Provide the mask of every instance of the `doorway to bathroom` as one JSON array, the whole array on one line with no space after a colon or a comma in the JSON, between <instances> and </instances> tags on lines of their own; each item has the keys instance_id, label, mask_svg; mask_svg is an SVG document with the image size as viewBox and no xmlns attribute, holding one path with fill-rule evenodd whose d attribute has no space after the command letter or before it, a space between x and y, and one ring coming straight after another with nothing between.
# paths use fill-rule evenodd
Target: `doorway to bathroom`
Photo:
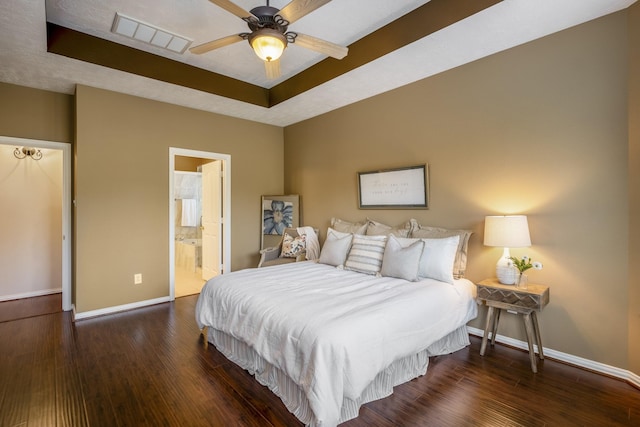
<instances>
[{"instance_id":1,"label":"doorway to bathroom","mask_svg":"<svg viewBox=\"0 0 640 427\"><path fill-rule=\"evenodd\" d=\"M231 160L229 155L185 149L170 148L170 222L169 226L170 244L170 297L174 298L199 293L206 280L230 270L230 217Z\"/></svg>"}]
</instances>

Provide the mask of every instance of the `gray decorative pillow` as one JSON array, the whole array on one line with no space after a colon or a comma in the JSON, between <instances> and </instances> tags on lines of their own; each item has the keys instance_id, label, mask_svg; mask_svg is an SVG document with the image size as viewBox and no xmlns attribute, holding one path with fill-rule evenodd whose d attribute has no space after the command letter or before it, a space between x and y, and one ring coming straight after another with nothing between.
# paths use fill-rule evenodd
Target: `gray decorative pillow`
<instances>
[{"instance_id":1,"label":"gray decorative pillow","mask_svg":"<svg viewBox=\"0 0 640 427\"><path fill-rule=\"evenodd\" d=\"M342 233L329 228L327 232L327 237L321 250L318 262L334 266L340 266L344 265L346 259L350 249L353 235L348 233Z\"/></svg>"},{"instance_id":2,"label":"gray decorative pillow","mask_svg":"<svg viewBox=\"0 0 640 427\"><path fill-rule=\"evenodd\" d=\"M398 237L408 238L411 230L411 223L408 221L405 223L398 226L394 227L369 219L367 219L367 224L366 235L394 235Z\"/></svg>"},{"instance_id":3,"label":"gray decorative pillow","mask_svg":"<svg viewBox=\"0 0 640 427\"><path fill-rule=\"evenodd\" d=\"M352 245L345 263L345 269L359 272L367 274L375 275L379 273L381 268L387 237L385 236L367 236L354 234Z\"/></svg>"},{"instance_id":4,"label":"gray decorative pillow","mask_svg":"<svg viewBox=\"0 0 640 427\"><path fill-rule=\"evenodd\" d=\"M452 284L454 283L453 267L458 247L459 239L459 235L449 237L432 239L427 238L419 239L398 239L402 245L406 245L417 240L424 241L424 247L420 261L418 275L422 278L429 278Z\"/></svg>"},{"instance_id":5,"label":"gray decorative pillow","mask_svg":"<svg viewBox=\"0 0 640 427\"><path fill-rule=\"evenodd\" d=\"M337 231L345 233L360 234L365 234L367 227L367 222L359 222L355 223L346 221L336 218L332 218L330 223L332 228Z\"/></svg>"},{"instance_id":6,"label":"gray decorative pillow","mask_svg":"<svg viewBox=\"0 0 640 427\"><path fill-rule=\"evenodd\" d=\"M381 271L381 276L394 277L410 281L415 281L419 280L419 270L421 257L425 246L425 242L419 239L412 241L407 241L408 245L404 246L401 243L395 236L390 235L386 244L383 259Z\"/></svg>"},{"instance_id":7,"label":"gray decorative pillow","mask_svg":"<svg viewBox=\"0 0 640 427\"><path fill-rule=\"evenodd\" d=\"M437 239L454 236L459 236L459 241L453 268L453 275L456 279L464 277L466 269L467 260L468 244L472 231L468 230L451 230L442 228L420 225L415 219L411 219L411 232L409 237L414 238L433 238Z\"/></svg>"}]
</instances>

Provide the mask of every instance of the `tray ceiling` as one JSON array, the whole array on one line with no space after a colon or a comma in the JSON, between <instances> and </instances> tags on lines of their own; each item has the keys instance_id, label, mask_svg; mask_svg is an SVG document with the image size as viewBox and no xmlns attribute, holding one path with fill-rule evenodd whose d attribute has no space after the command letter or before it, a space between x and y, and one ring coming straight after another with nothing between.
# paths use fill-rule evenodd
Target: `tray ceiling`
<instances>
[{"instance_id":1,"label":"tray ceiling","mask_svg":"<svg viewBox=\"0 0 640 427\"><path fill-rule=\"evenodd\" d=\"M292 24L289 29L350 47L350 54L344 60L335 60L292 44L285 51L281 59L282 75L278 80L266 79L263 64L244 41L201 55L170 51L110 31L117 12L193 41L193 45L248 30L243 21L206 0L107 0L54 0L40 1L4 0L0 5L0 81L64 93L73 93L76 84L82 84L246 119L283 126L298 122L529 41L628 7L636 0L436 0L427 1L334 0ZM235 0L238 5L248 10L266 1ZM271 0L270 6L282 8L289 0Z\"/></svg>"}]
</instances>

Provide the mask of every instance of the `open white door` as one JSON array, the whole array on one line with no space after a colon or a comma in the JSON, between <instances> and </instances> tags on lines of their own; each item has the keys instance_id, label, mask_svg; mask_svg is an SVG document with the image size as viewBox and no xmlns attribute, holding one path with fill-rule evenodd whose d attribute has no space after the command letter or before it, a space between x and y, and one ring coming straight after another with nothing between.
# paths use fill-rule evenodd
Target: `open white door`
<instances>
[{"instance_id":1,"label":"open white door","mask_svg":"<svg viewBox=\"0 0 640 427\"><path fill-rule=\"evenodd\" d=\"M202 165L202 279L208 280L215 276L221 274L222 212L222 161L218 160Z\"/></svg>"}]
</instances>

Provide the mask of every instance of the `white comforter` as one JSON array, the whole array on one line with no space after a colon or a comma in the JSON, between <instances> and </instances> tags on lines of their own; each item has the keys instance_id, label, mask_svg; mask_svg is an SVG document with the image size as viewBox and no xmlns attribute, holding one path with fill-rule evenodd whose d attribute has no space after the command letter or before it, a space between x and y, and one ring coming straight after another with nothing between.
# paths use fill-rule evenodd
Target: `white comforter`
<instances>
[{"instance_id":1,"label":"white comforter","mask_svg":"<svg viewBox=\"0 0 640 427\"><path fill-rule=\"evenodd\" d=\"M453 285L428 279L418 282L409 282L399 279L372 276L344 270L310 261L256 269L247 269L216 277L205 285L197 302L196 319L200 328L206 326L222 331L250 345L261 357L287 374L305 393L319 424L332 426L338 423L344 396L355 400L379 372L397 359L417 353L476 316L477 307L474 301L475 286L466 279L458 280Z\"/></svg>"}]
</instances>

